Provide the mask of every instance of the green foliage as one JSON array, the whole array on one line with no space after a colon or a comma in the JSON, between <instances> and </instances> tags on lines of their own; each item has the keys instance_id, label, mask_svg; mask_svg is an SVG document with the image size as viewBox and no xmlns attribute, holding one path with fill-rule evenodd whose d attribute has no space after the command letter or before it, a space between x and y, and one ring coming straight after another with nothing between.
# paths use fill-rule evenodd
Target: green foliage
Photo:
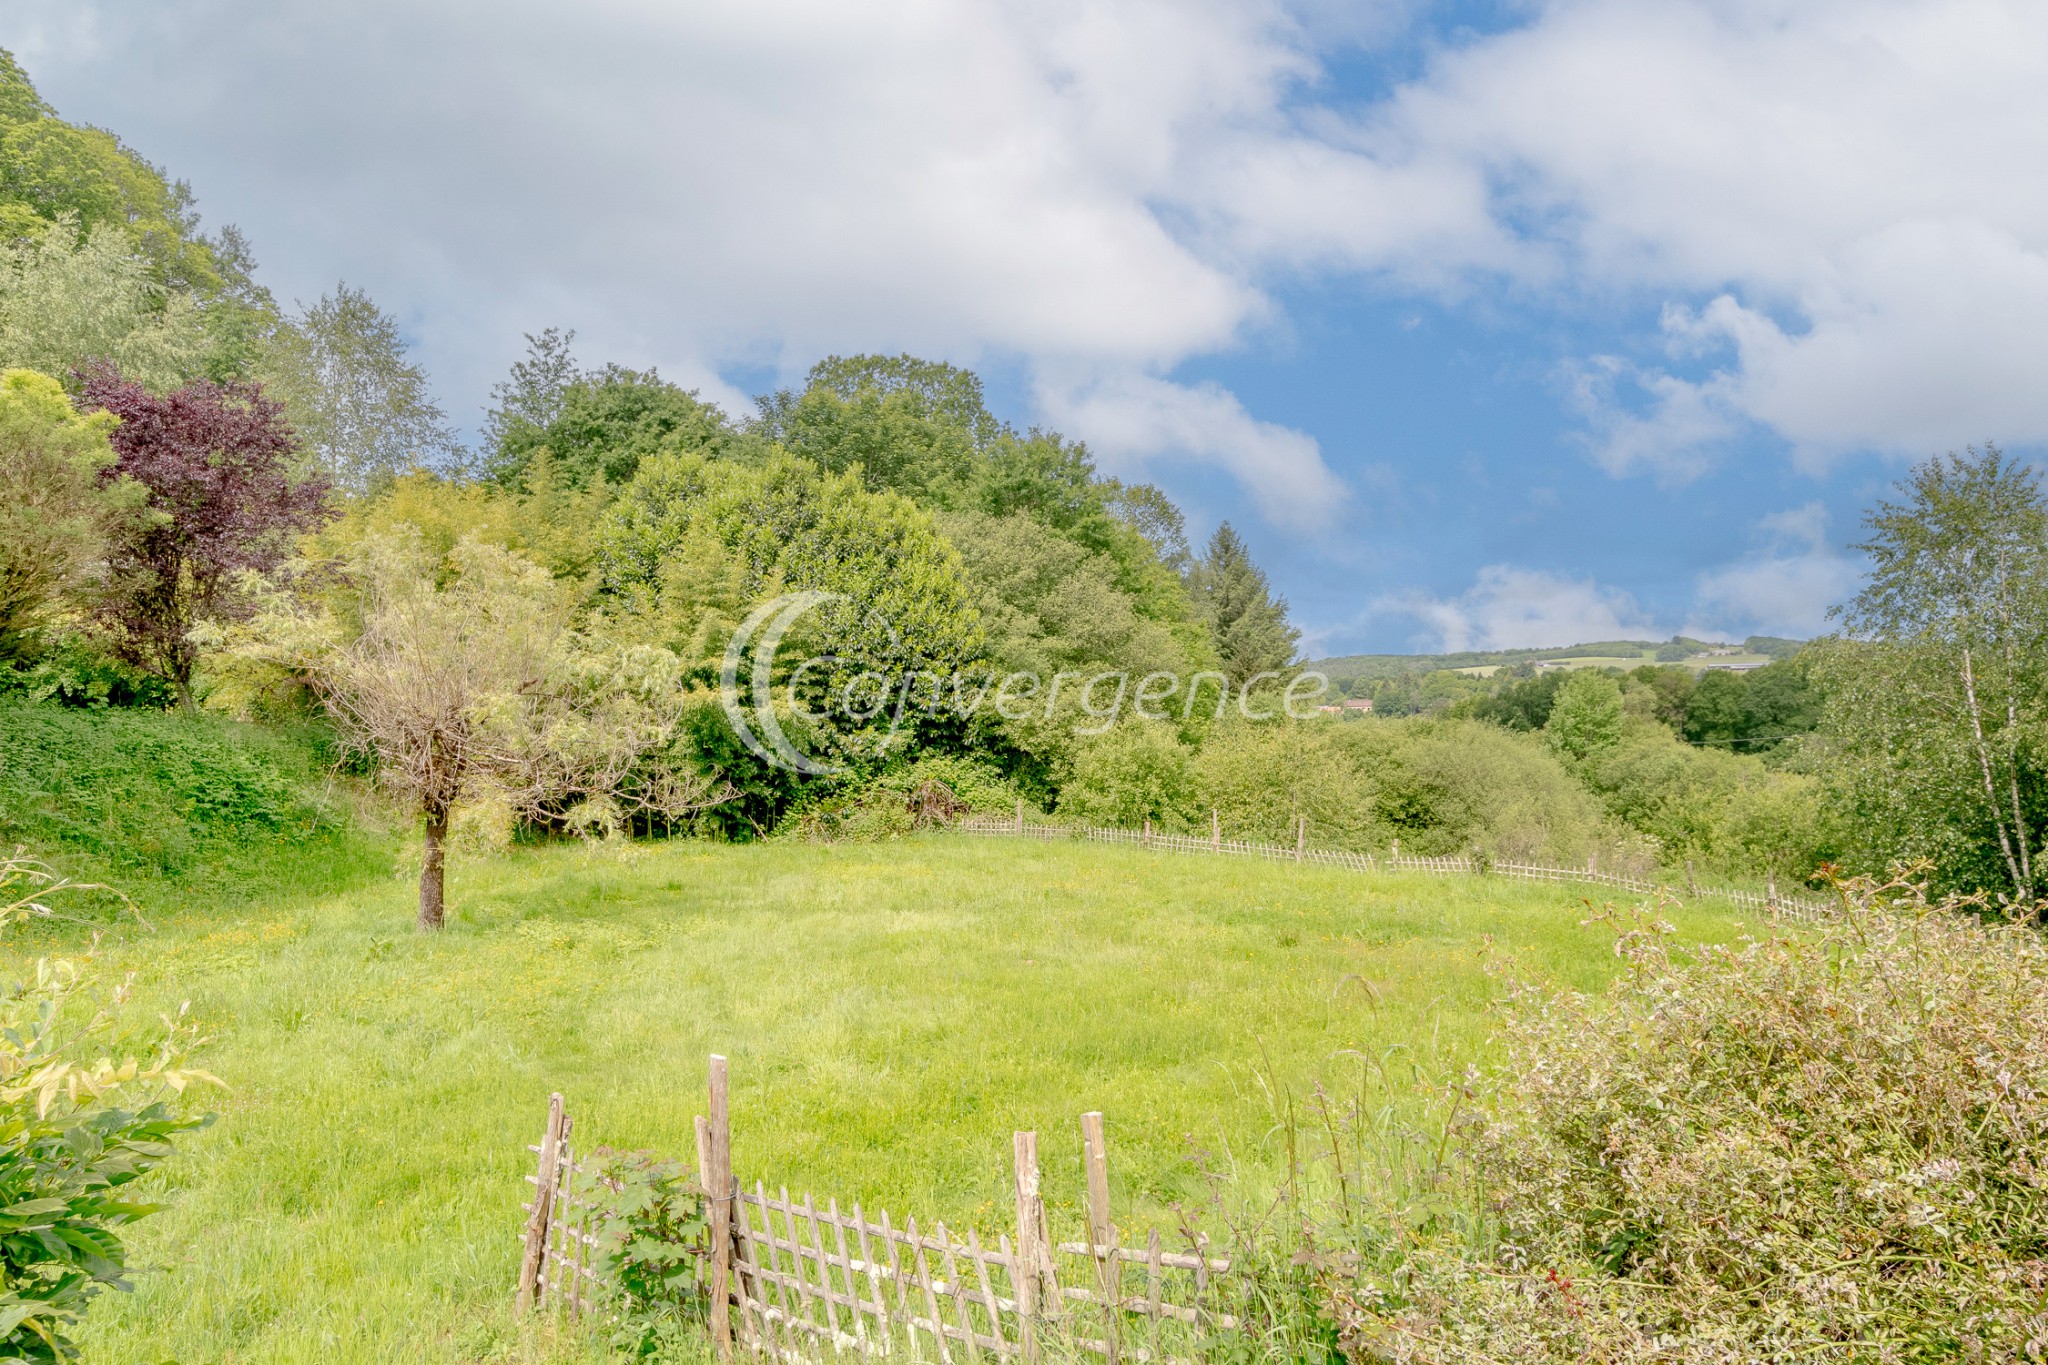
<instances>
[{"instance_id":1,"label":"green foliage","mask_svg":"<svg viewBox=\"0 0 2048 1365\"><path fill-rule=\"evenodd\" d=\"M90 360L110 361L124 374L159 391L172 388L205 370L214 343L195 298L167 287L121 228L103 224L81 233L68 215L52 231L34 238L0 243L0 366L20 366L63 379Z\"/></svg>"},{"instance_id":2,"label":"green foliage","mask_svg":"<svg viewBox=\"0 0 2048 1365\"><path fill-rule=\"evenodd\" d=\"M1621 738L1624 715L1620 685L1609 673L1587 669L1574 670L1557 691L1544 731L1553 748L1570 760L1583 761L1614 746Z\"/></svg>"},{"instance_id":3,"label":"green foliage","mask_svg":"<svg viewBox=\"0 0 2048 1365\"><path fill-rule=\"evenodd\" d=\"M1335 740L1351 752L1365 777L1376 826L1372 845L1383 848L1399 837L1403 851L1431 856L1466 853L1476 848L1501 857L1575 864L1597 849L1616 850L1623 841L1603 820L1598 804L1539 738L1511 733L1489 724L1459 719L1418 720L1333 727Z\"/></svg>"},{"instance_id":4,"label":"green foliage","mask_svg":"<svg viewBox=\"0 0 2048 1365\"><path fill-rule=\"evenodd\" d=\"M1287 622L1285 600L1272 597L1265 573L1254 564L1241 538L1226 522L1219 526L1190 579L1190 589L1199 618L1208 625L1221 666L1235 687L1242 687L1262 673L1285 673L1294 660L1299 632Z\"/></svg>"},{"instance_id":5,"label":"green foliage","mask_svg":"<svg viewBox=\"0 0 2048 1365\"><path fill-rule=\"evenodd\" d=\"M1480 1084L1456 1170L1481 1192L1493 1227L1475 1248L1426 1234L1337 1295L1355 1358L1548 1361L2021 1360L2048 1332L2038 1275L2048 1239L2048 1190L2036 1176L2048 1153L2048 950L2034 928L1982 924L1967 903L1931 904L1910 887L1851 887L1842 917L1803 934L1685 952L1667 946L1668 926L1643 913L1619 937L1628 987L1598 996L1528 989L1513 999L1502 1025L1508 1053Z\"/></svg>"},{"instance_id":6,"label":"green foliage","mask_svg":"<svg viewBox=\"0 0 2048 1365\"><path fill-rule=\"evenodd\" d=\"M1355 745L1345 745L1337 727L1323 723L1253 723L1239 720L1217 726L1206 739L1196 762L1198 821L1213 809L1228 836L1290 845L1296 839L1296 817L1308 818L1311 842L1318 847L1363 848L1385 843L1386 831L1376 827L1375 784L1359 764Z\"/></svg>"},{"instance_id":7,"label":"green foliage","mask_svg":"<svg viewBox=\"0 0 2048 1365\"><path fill-rule=\"evenodd\" d=\"M1748 878L1766 870L1804 880L1836 852L1831 823L1822 812L1820 782L1809 776L1772 770L1756 758L1678 743L1660 728L1643 727L1594 755L1581 772L1615 819L1652 839L1667 867L1693 859L1723 875Z\"/></svg>"},{"instance_id":8,"label":"green foliage","mask_svg":"<svg viewBox=\"0 0 2048 1365\"><path fill-rule=\"evenodd\" d=\"M176 691L163 679L118 659L89 634L60 633L38 650L31 664L0 672L0 697L15 696L31 702L48 702L65 707L90 709L123 708L167 709L177 704Z\"/></svg>"},{"instance_id":9,"label":"green foliage","mask_svg":"<svg viewBox=\"0 0 2048 1365\"><path fill-rule=\"evenodd\" d=\"M1808 662L1789 658L1752 671L1707 670L1685 699L1680 730L1689 742L1751 753L1766 753L1791 737L1813 731L1820 721L1820 696L1812 684Z\"/></svg>"},{"instance_id":10,"label":"green foliage","mask_svg":"<svg viewBox=\"0 0 2048 1365\"><path fill-rule=\"evenodd\" d=\"M1078 747L1070 777L1061 789L1058 810L1061 815L1089 823L1135 829L1148 820L1167 830L1185 829L1191 824L1196 807L1191 755L1170 723L1141 721L1120 725Z\"/></svg>"},{"instance_id":11,"label":"green foliage","mask_svg":"<svg viewBox=\"0 0 2048 1365\"><path fill-rule=\"evenodd\" d=\"M1900 484L1903 500L1880 502L1866 518L1871 571L1863 589L1843 611L1847 641L1817 653L1813 668L1827 695L1826 731L1841 759L1833 774L1849 805L1888 833L1894 846L1885 856L1901 856L1908 841L1928 843L1943 885L1998 886L2018 901L2031 902L2048 882L2044 851L2042 719L2048 715L2048 508L2037 472L1988 447L1924 461Z\"/></svg>"},{"instance_id":12,"label":"green foliage","mask_svg":"<svg viewBox=\"0 0 2048 1365\"><path fill-rule=\"evenodd\" d=\"M69 1335L104 1288L130 1289L124 1229L163 1207L138 1198L133 1184L172 1156L171 1138L212 1122L175 1114L169 1101L195 1082L218 1083L186 1060L198 1040L182 1013L154 1030L135 1031L123 1020L119 995L111 1006L97 1006L87 993L93 982L89 963L48 957L35 963L34 978L0 996L0 1360L38 1363L78 1360L81 1354ZM0 927L12 927L31 915L48 915L72 886L41 865L18 855L0 857Z\"/></svg>"},{"instance_id":13,"label":"green foliage","mask_svg":"<svg viewBox=\"0 0 2048 1365\"><path fill-rule=\"evenodd\" d=\"M1476 699L1463 709L1463 713L1475 719L1490 721L1516 731L1540 731L1547 725L1559 690L1568 676L1567 671L1554 669L1509 681L1497 693Z\"/></svg>"},{"instance_id":14,"label":"green foliage","mask_svg":"<svg viewBox=\"0 0 2048 1365\"><path fill-rule=\"evenodd\" d=\"M834 595L815 611L815 641L831 666L807 675L811 703L837 705L851 681L867 670L893 678L920 670L946 676L980 662L985 636L960 559L924 510L900 494L867 492L849 475L824 475L809 463L783 454L755 464L716 460L692 451L651 459L624 491L598 534L602 582L615 611L674 648L720 650L741 607L784 591L812 590ZM843 714L833 723L846 734L861 728L863 721Z\"/></svg>"},{"instance_id":15,"label":"green foliage","mask_svg":"<svg viewBox=\"0 0 2048 1365\"><path fill-rule=\"evenodd\" d=\"M580 1163L583 1169L570 1193L596 1210L595 1268L610 1291L610 1346L633 1359L657 1358L691 1343L690 1333L703 1323L709 1302L706 1251L708 1223L704 1196L681 1164L644 1151L623 1152L601 1147Z\"/></svg>"},{"instance_id":16,"label":"green foliage","mask_svg":"<svg viewBox=\"0 0 2048 1365\"><path fill-rule=\"evenodd\" d=\"M389 867L379 845L350 827L320 794L328 752L318 731L277 732L193 714L69 709L0 698L0 843L22 843L79 875L118 880L146 905L198 892L247 898L273 893L281 886L339 888Z\"/></svg>"},{"instance_id":17,"label":"green foliage","mask_svg":"<svg viewBox=\"0 0 2048 1365\"><path fill-rule=\"evenodd\" d=\"M611 363L595 373L577 371L553 393L546 388L560 379L542 354L526 362L537 367L517 390L502 392L489 425L499 433L495 449L484 452L485 472L507 487L526 487L531 466L543 449L552 457L554 478L569 489L621 485L631 480L645 461L662 452L723 452L745 445L720 411L649 370L640 373ZM527 414L551 413L551 419L542 425Z\"/></svg>"},{"instance_id":18,"label":"green foliage","mask_svg":"<svg viewBox=\"0 0 2048 1365\"><path fill-rule=\"evenodd\" d=\"M460 449L440 407L432 400L425 371L408 360L396 320L379 308L365 292L342 283L293 318L280 320L256 361L255 372L271 398L282 402L316 469L338 487L358 495L413 469L446 466L459 457Z\"/></svg>"},{"instance_id":19,"label":"green foliage","mask_svg":"<svg viewBox=\"0 0 2048 1365\"><path fill-rule=\"evenodd\" d=\"M55 379L27 370L0 371L0 672L11 670L37 651L44 626L66 597L80 589L95 561L103 557L106 536L139 501L134 485L101 486L101 473L116 458L106 439L115 419L104 413L78 414Z\"/></svg>"},{"instance_id":20,"label":"green foliage","mask_svg":"<svg viewBox=\"0 0 2048 1365\"><path fill-rule=\"evenodd\" d=\"M812 797L785 816L775 833L822 841L866 841L900 837L925 829L942 827L965 815L1011 814L1020 798L1019 791L994 768L971 757L927 752L913 760L895 762L868 777L845 780L827 796L817 797L820 786L815 783L806 794Z\"/></svg>"},{"instance_id":21,"label":"green foliage","mask_svg":"<svg viewBox=\"0 0 2048 1365\"><path fill-rule=\"evenodd\" d=\"M105 226L122 232L132 249L146 256L158 281L172 288L216 292L224 282L213 244L199 236L187 186L172 182L108 131L64 123L37 94L13 56L0 49L0 225L8 238L63 234L68 220L70 236Z\"/></svg>"}]
</instances>

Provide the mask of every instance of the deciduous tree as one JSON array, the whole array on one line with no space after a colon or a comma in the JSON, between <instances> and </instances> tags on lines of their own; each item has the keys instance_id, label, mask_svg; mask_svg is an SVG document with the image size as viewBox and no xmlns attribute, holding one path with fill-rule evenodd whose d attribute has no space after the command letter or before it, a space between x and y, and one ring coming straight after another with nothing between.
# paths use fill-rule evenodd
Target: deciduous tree
<instances>
[{"instance_id":1,"label":"deciduous tree","mask_svg":"<svg viewBox=\"0 0 2048 1365\"><path fill-rule=\"evenodd\" d=\"M366 294L343 283L292 318L278 324L257 365L271 396L283 403L307 451L325 477L338 486L359 493L414 468L443 468L460 459L460 448L441 408L432 399L425 370L410 361L396 322Z\"/></svg>"},{"instance_id":2,"label":"deciduous tree","mask_svg":"<svg viewBox=\"0 0 2048 1365\"><path fill-rule=\"evenodd\" d=\"M236 612L238 575L273 568L288 554L292 534L310 529L327 515L328 484L316 477L294 480L290 474L297 443L278 406L256 386L198 381L161 397L105 365L84 372L82 405L120 419L110 437L117 459L102 477L128 477L147 490L146 515L114 543L110 557L113 585L101 604L101 617L115 634L122 657L166 679L189 708L199 650L190 633L200 620Z\"/></svg>"},{"instance_id":3,"label":"deciduous tree","mask_svg":"<svg viewBox=\"0 0 2048 1365\"><path fill-rule=\"evenodd\" d=\"M30 370L0 372L0 667L6 667L31 652L50 614L103 557L106 541L123 511L134 509L142 490L131 484L104 485L99 475L116 460L107 438L116 420L106 413L78 414L55 379Z\"/></svg>"},{"instance_id":4,"label":"deciduous tree","mask_svg":"<svg viewBox=\"0 0 2048 1365\"><path fill-rule=\"evenodd\" d=\"M1989 446L1927 460L1900 484L1901 500L1879 502L1866 519L1871 570L1862 591L1841 612L1845 637L1821 651L1817 665L1828 695L1828 728L1850 762L1843 774L1855 797L1875 807L1894 807L1910 793L1903 822L1958 832L1979 822L2012 895L2023 904L2036 901L2042 886L2042 754L2037 736L2048 694L2048 516L2037 473ZM1955 859L1944 849L1917 849L1934 855L1954 870Z\"/></svg>"}]
</instances>

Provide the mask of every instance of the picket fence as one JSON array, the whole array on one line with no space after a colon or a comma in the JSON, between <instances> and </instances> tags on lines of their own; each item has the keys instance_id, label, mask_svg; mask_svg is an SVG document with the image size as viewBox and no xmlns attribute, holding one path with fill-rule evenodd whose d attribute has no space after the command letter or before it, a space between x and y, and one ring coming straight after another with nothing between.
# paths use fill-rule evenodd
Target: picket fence
<instances>
[{"instance_id":1,"label":"picket fence","mask_svg":"<svg viewBox=\"0 0 2048 1365\"><path fill-rule=\"evenodd\" d=\"M985 815L963 818L953 828L968 835L1024 838L1044 841L1077 840L1134 846L1175 853L1247 857L1368 873L1405 872L1438 875L1490 875L1522 880L1598 886L1646 897L1663 892L1695 898L1710 897L1773 917L1812 920L1828 915L1833 907L1824 902L1779 894L1771 877L1766 892L1692 885L1682 889L1647 880L1599 870L1596 866L1567 868L1468 856L1417 857L1400 855L1397 843L1389 856L1308 846L1306 819L1297 817L1297 842L1290 846L1224 838L1213 812L1210 837L1155 831L1148 822L1142 830L1029 820L1020 802L1014 816Z\"/></svg>"},{"instance_id":2,"label":"picket fence","mask_svg":"<svg viewBox=\"0 0 2048 1365\"><path fill-rule=\"evenodd\" d=\"M687 1249L705 1262L709 1334L723 1359L737 1351L790 1364L895 1357L953 1365L1091 1354L1112 1365L1191 1362L1203 1338L1238 1326L1220 1299L1231 1265L1195 1233L1170 1250L1154 1228L1141 1245L1125 1247L1110 1212L1107 1141L1101 1112L1081 1115L1088 1224L1074 1240L1053 1239L1041 1191L1036 1132L1013 1134L1015 1223L988 1238L907 1217L897 1226L886 1212L792 1198L785 1186L772 1195L761 1181L749 1193L731 1173L727 1060L715 1054L710 1060L707 1116L697 1117L697 1185L706 1196L709 1227L703 1245ZM579 1319L604 1310L605 1286L596 1258L603 1215L584 1195L594 1172L570 1144L573 1124L556 1094L537 1154L516 1297L521 1312L547 1307Z\"/></svg>"}]
</instances>

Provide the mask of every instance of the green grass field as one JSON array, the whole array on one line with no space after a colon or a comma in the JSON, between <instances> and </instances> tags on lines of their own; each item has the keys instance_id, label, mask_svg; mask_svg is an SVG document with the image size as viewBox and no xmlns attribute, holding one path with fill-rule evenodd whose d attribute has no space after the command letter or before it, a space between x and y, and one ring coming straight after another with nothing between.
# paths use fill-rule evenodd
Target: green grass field
<instances>
[{"instance_id":1,"label":"green grass field","mask_svg":"<svg viewBox=\"0 0 2048 1365\"><path fill-rule=\"evenodd\" d=\"M551 1089L566 1093L581 1141L689 1154L710 1051L731 1056L736 1169L744 1176L966 1225L1007 1226L1009 1133L1038 1128L1056 1220L1079 1206L1079 1113L1107 1112L1119 1217L1136 1224L1199 1192L1193 1148L1255 1186L1277 1167L1273 1091L1357 1083L1355 1052L1448 1066L1485 1052L1490 956L1511 973L1598 987L1614 969L1610 941L1567 890L1468 878L1378 877L1154 852L939 836L877 846L675 844L610 852L557 847L454 869L451 925L435 938L411 930L411 884L392 878L327 898L198 910L108 935L100 954L110 971L137 971L137 1001L151 1009L188 999L215 1039L204 1060L233 1087L213 1101L221 1116L170 1169L171 1211L137 1228L139 1290L101 1301L84 1335L90 1360L110 1362L488 1361L569 1358L568 1347L519 1338L508 1309L526 1171ZM1682 924L1688 934L1729 937L1735 920L1699 910ZM11 943L16 971L35 942Z\"/></svg>"}]
</instances>

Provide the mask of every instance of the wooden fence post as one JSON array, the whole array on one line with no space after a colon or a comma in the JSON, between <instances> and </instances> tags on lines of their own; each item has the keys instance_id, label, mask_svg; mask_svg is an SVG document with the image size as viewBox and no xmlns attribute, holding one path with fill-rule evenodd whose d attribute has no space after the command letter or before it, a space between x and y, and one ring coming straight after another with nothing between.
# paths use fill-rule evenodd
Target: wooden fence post
<instances>
[{"instance_id":1,"label":"wooden fence post","mask_svg":"<svg viewBox=\"0 0 2048 1365\"><path fill-rule=\"evenodd\" d=\"M735 1187L731 1168L727 1060L724 1056L712 1054L709 1065L707 1140L705 1144L711 1263L710 1330L720 1359L730 1359L732 1347L729 1307Z\"/></svg>"},{"instance_id":2,"label":"wooden fence post","mask_svg":"<svg viewBox=\"0 0 2048 1365\"><path fill-rule=\"evenodd\" d=\"M1693 861L1689 857L1685 862L1686 881L1689 895L1696 899L1699 895L1699 891L1695 876Z\"/></svg>"},{"instance_id":3,"label":"wooden fence post","mask_svg":"<svg viewBox=\"0 0 2048 1365\"><path fill-rule=\"evenodd\" d=\"M1082 1116L1091 1255L1096 1264L1098 1288L1104 1311L1104 1352L1107 1365L1118 1365L1120 1357L1121 1276L1114 1239L1116 1234L1110 1213L1105 1133L1101 1111L1090 1111Z\"/></svg>"},{"instance_id":4,"label":"wooden fence post","mask_svg":"<svg viewBox=\"0 0 2048 1365\"><path fill-rule=\"evenodd\" d=\"M1035 1131L1018 1131L1013 1136L1017 1238L1012 1287L1016 1300L1023 1357L1028 1365L1036 1365L1040 1357L1037 1331L1041 1280L1041 1264L1050 1257L1050 1249L1044 1245L1041 1232L1045 1217L1040 1189Z\"/></svg>"},{"instance_id":5,"label":"wooden fence post","mask_svg":"<svg viewBox=\"0 0 2048 1365\"><path fill-rule=\"evenodd\" d=\"M1144 821L1143 830L1142 841L1145 846L1149 847L1152 841L1152 822L1149 817Z\"/></svg>"},{"instance_id":6,"label":"wooden fence post","mask_svg":"<svg viewBox=\"0 0 2048 1365\"><path fill-rule=\"evenodd\" d=\"M1302 863L1305 851L1306 831L1306 816L1297 816L1297 834L1296 863Z\"/></svg>"},{"instance_id":7,"label":"wooden fence post","mask_svg":"<svg viewBox=\"0 0 2048 1365\"><path fill-rule=\"evenodd\" d=\"M1778 895L1776 890L1774 872L1767 869L1767 905L1775 917L1779 907Z\"/></svg>"},{"instance_id":8,"label":"wooden fence post","mask_svg":"<svg viewBox=\"0 0 2048 1365\"><path fill-rule=\"evenodd\" d=\"M539 1294L544 1266L546 1238L555 1190L564 1116L564 1102L560 1092L550 1095L548 1118L539 1155L538 1178L528 1223L526 1241L517 1289L516 1310L522 1314L533 1307Z\"/></svg>"},{"instance_id":9,"label":"wooden fence post","mask_svg":"<svg viewBox=\"0 0 2048 1365\"><path fill-rule=\"evenodd\" d=\"M1024 804L1020 797L1016 803L1015 832L1021 836L1024 831Z\"/></svg>"},{"instance_id":10,"label":"wooden fence post","mask_svg":"<svg viewBox=\"0 0 2048 1365\"><path fill-rule=\"evenodd\" d=\"M1220 813L1212 807L1212 851L1220 852Z\"/></svg>"}]
</instances>

